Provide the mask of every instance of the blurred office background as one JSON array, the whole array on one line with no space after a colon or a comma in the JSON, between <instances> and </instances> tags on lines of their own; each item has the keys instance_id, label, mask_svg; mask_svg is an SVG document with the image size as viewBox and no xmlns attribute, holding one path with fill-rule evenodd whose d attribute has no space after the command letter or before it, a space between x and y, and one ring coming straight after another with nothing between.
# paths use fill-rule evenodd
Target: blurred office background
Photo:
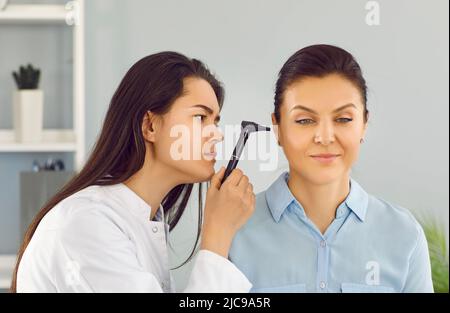
<instances>
[{"instance_id":1,"label":"blurred office background","mask_svg":"<svg viewBox=\"0 0 450 313\"><path fill-rule=\"evenodd\" d=\"M221 125L238 124L242 120L251 120L270 125L275 81L279 70L288 57L300 48L317 43L326 43L340 46L353 53L362 67L369 86L369 106L371 117L368 134L360 158L353 171L353 177L361 183L368 192L409 209L414 213L436 216L444 225L448 248L449 200L449 159L448 154L449 132L448 0L379 0L380 25L368 25L366 19L369 11L365 0L328 1L322 0L230 0L226 1L210 0L87 0L85 4L85 144L85 156L91 150L101 126L110 99L122 77L132 64L146 55L165 50L174 50L202 60L224 81L227 93ZM0 129L12 129L12 92L16 88L10 72L29 62L43 70L41 86L45 93L44 112L44 127L50 129L71 129L73 125L73 34L70 27L43 23L4 23L0 22ZM31 171L33 162L45 163L49 158L62 160L69 175L74 169L74 155L72 151L39 152L2 149L0 140L0 255L15 255L21 239L21 188L25 183L20 178L23 173ZM171 236L172 247L171 260L173 266L180 264L189 254L196 236L196 200L192 199L192 206ZM280 149L279 154L270 156L279 162L272 171L261 171L259 161L241 161L240 166L249 176L258 192L263 190L288 167ZM179 290L185 286L191 264L173 272ZM63 4L67 1L29 1L10 0L8 4ZM218 167L227 163L223 160L217 163Z\"/></svg>"}]
</instances>

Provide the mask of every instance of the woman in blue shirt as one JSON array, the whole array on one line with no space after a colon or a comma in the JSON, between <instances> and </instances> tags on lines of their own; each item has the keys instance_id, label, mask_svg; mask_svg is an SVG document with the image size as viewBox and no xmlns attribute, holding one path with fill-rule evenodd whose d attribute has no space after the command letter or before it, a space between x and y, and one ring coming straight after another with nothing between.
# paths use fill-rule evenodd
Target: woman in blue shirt
<instances>
[{"instance_id":1,"label":"woman in blue shirt","mask_svg":"<svg viewBox=\"0 0 450 313\"><path fill-rule=\"evenodd\" d=\"M233 242L230 258L245 274L252 283L254 292L433 292L427 243L422 228L409 211L368 194L357 182L350 177L352 165L357 161L361 145L364 141L369 115L367 107L367 86L360 67L351 54L338 47L326 45L314 45L296 52L285 64L280 72L276 87L275 108L272 118L278 140L289 162L289 171L281 175L268 189L257 196L256 211L251 219L239 232Z\"/></svg>"}]
</instances>

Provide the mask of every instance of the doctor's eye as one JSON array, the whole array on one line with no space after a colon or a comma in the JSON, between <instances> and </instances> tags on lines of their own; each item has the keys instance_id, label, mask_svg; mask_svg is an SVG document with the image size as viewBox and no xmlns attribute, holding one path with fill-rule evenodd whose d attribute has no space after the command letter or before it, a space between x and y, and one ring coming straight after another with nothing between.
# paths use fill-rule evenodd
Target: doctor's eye
<instances>
[{"instance_id":1,"label":"doctor's eye","mask_svg":"<svg viewBox=\"0 0 450 313\"><path fill-rule=\"evenodd\" d=\"M297 123L301 125L308 125L314 123L314 120L310 119L299 119L301 120L296 120L296 124Z\"/></svg>"},{"instance_id":2,"label":"doctor's eye","mask_svg":"<svg viewBox=\"0 0 450 313\"><path fill-rule=\"evenodd\" d=\"M200 120L198 121L203 122L207 117L206 115L198 114L194 116L194 118Z\"/></svg>"},{"instance_id":3,"label":"doctor's eye","mask_svg":"<svg viewBox=\"0 0 450 313\"><path fill-rule=\"evenodd\" d=\"M350 118L338 118L336 121L339 123L348 123L354 120Z\"/></svg>"}]
</instances>

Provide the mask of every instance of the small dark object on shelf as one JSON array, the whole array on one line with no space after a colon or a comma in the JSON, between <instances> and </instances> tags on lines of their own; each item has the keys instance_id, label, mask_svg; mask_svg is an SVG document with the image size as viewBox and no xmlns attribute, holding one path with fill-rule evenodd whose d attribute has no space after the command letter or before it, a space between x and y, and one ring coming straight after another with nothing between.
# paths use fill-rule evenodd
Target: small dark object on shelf
<instances>
[{"instance_id":1,"label":"small dark object on shelf","mask_svg":"<svg viewBox=\"0 0 450 313\"><path fill-rule=\"evenodd\" d=\"M33 90L38 89L40 79L40 75L41 73L40 69L35 68L30 64L27 65L29 66L20 66L20 68L18 72L13 72L13 76L17 85L17 87L21 90Z\"/></svg>"},{"instance_id":2,"label":"small dark object on shelf","mask_svg":"<svg viewBox=\"0 0 450 313\"><path fill-rule=\"evenodd\" d=\"M51 158L49 158L42 167L37 161L33 162L32 170L33 172L52 171L58 172L63 171L65 170L65 166L64 162L60 159L55 160Z\"/></svg>"}]
</instances>

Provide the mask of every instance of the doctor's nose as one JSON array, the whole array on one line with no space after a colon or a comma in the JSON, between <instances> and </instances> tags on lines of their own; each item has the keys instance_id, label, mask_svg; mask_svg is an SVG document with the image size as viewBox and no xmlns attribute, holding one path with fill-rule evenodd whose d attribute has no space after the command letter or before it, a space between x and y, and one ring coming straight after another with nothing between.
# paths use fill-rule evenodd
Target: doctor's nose
<instances>
[{"instance_id":1,"label":"doctor's nose","mask_svg":"<svg viewBox=\"0 0 450 313\"><path fill-rule=\"evenodd\" d=\"M211 138L215 143L219 143L223 141L224 139L224 135L222 131L219 127L220 126L215 126L214 132L212 138Z\"/></svg>"},{"instance_id":2,"label":"doctor's nose","mask_svg":"<svg viewBox=\"0 0 450 313\"><path fill-rule=\"evenodd\" d=\"M334 143L335 139L334 129L332 125L330 125L327 123L322 123L318 128L315 135L314 140L315 143L319 144L328 145Z\"/></svg>"}]
</instances>

